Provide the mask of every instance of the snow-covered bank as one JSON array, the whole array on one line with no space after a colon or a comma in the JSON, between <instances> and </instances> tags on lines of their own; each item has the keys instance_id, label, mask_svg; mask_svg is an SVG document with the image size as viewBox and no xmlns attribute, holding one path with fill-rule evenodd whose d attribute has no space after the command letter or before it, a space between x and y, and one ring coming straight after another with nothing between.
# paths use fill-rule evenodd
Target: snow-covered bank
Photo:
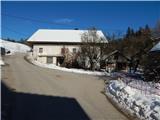
<instances>
[{"instance_id":1,"label":"snow-covered bank","mask_svg":"<svg viewBox=\"0 0 160 120\"><path fill-rule=\"evenodd\" d=\"M31 50L31 48L29 46L19 43L7 41L0 39L0 47L6 48L5 49L10 51L10 54L17 53L15 52L22 53L26 53L26 52Z\"/></svg>"},{"instance_id":2,"label":"snow-covered bank","mask_svg":"<svg viewBox=\"0 0 160 120\"><path fill-rule=\"evenodd\" d=\"M106 90L105 94L112 100L124 111L128 111L128 113L132 116L138 116L136 117L142 120L160 120L160 96L152 94L144 95L142 91L131 87L127 85L122 81L113 80L109 82L107 86L106 84Z\"/></svg>"},{"instance_id":3,"label":"snow-covered bank","mask_svg":"<svg viewBox=\"0 0 160 120\"><path fill-rule=\"evenodd\" d=\"M93 71L88 71L81 69L75 69L71 68L71 69L63 67L57 66L53 64L44 64L37 61L33 60L32 55L31 57L30 52L27 57L26 55L27 60L28 60L35 65L42 67L47 68L58 70L64 71L67 72L77 73L81 74L96 75L101 76L105 75L109 75L109 74L105 72Z\"/></svg>"},{"instance_id":4,"label":"snow-covered bank","mask_svg":"<svg viewBox=\"0 0 160 120\"><path fill-rule=\"evenodd\" d=\"M4 61L1 59L0 60L0 66L3 65L5 65Z\"/></svg>"},{"instance_id":5,"label":"snow-covered bank","mask_svg":"<svg viewBox=\"0 0 160 120\"><path fill-rule=\"evenodd\" d=\"M119 79L122 80L124 83L133 88L138 89L142 91L143 91L144 94L155 94L160 96L160 84L156 83L153 84L152 82L145 82L144 83L143 78L144 80L143 75L134 73L116 72L112 73L111 72L111 77L117 78L121 78Z\"/></svg>"}]
</instances>

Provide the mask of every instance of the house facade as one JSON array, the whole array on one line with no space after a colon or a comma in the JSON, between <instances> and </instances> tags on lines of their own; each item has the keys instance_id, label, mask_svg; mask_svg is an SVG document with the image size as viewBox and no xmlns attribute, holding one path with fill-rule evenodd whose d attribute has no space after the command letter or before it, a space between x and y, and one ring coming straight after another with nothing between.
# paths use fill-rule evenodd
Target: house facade
<instances>
[{"instance_id":1,"label":"house facade","mask_svg":"<svg viewBox=\"0 0 160 120\"><path fill-rule=\"evenodd\" d=\"M73 53L77 53L79 50L80 46L82 43L81 36L82 38L83 33L87 32L89 30L60 30L44 29L40 29L31 36L27 41L32 47L32 52L34 60L36 60L42 63L50 64L54 64L59 65L61 64L64 58L64 52L67 52L71 54ZM102 31L98 30L97 32L98 36L106 39Z\"/></svg>"}]
</instances>

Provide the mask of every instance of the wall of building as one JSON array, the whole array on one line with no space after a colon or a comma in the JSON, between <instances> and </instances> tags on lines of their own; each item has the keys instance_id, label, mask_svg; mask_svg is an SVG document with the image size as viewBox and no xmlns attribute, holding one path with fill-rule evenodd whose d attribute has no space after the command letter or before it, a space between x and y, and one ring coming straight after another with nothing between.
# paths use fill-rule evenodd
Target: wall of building
<instances>
[{"instance_id":1,"label":"wall of building","mask_svg":"<svg viewBox=\"0 0 160 120\"><path fill-rule=\"evenodd\" d=\"M46 63L46 57L37 57L37 61L41 62L42 63Z\"/></svg>"},{"instance_id":2,"label":"wall of building","mask_svg":"<svg viewBox=\"0 0 160 120\"><path fill-rule=\"evenodd\" d=\"M79 45L58 45L52 44L54 45L50 44L36 44L34 45L33 46L33 56L35 60L37 60L42 63L46 63L47 61L47 56L53 56L53 63L56 64L56 56L60 56L61 55L61 51L63 47L68 48L70 52L73 52L73 48L76 48L78 52L79 48ZM43 52L41 53L39 53L39 48L43 48Z\"/></svg>"}]
</instances>

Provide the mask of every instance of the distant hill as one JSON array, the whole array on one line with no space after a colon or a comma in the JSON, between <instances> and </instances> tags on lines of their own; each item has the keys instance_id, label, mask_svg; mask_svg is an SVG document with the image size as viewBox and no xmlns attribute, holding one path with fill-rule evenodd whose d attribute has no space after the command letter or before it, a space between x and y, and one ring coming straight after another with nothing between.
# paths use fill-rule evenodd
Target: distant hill
<instances>
[{"instance_id":1,"label":"distant hill","mask_svg":"<svg viewBox=\"0 0 160 120\"><path fill-rule=\"evenodd\" d=\"M18 53L16 52L21 53L26 53L26 52L31 50L32 49L28 46L20 43L7 41L5 40L0 39L0 47L6 48L5 49L10 51L12 55L12 53Z\"/></svg>"}]
</instances>

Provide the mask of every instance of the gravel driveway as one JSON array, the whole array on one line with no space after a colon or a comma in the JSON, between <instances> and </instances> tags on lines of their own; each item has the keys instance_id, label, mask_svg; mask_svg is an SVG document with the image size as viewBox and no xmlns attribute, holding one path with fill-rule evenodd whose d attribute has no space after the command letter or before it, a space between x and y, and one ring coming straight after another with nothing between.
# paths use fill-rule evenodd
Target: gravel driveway
<instances>
[{"instance_id":1,"label":"gravel driveway","mask_svg":"<svg viewBox=\"0 0 160 120\"><path fill-rule=\"evenodd\" d=\"M104 84L103 80L96 76L86 75L71 73L39 67L31 64L24 60L24 55L20 54L17 54L12 56L6 56L5 58L6 66L2 68L2 93L8 91L12 93L12 97L9 97L11 104L12 102L10 116L11 114L10 120L127 120L127 118L116 109L112 105L101 92L104 88ZM5 98L6 94L2 94ZM2 98L2 103L4 101Z\"/></svg>"}]
</instances>

